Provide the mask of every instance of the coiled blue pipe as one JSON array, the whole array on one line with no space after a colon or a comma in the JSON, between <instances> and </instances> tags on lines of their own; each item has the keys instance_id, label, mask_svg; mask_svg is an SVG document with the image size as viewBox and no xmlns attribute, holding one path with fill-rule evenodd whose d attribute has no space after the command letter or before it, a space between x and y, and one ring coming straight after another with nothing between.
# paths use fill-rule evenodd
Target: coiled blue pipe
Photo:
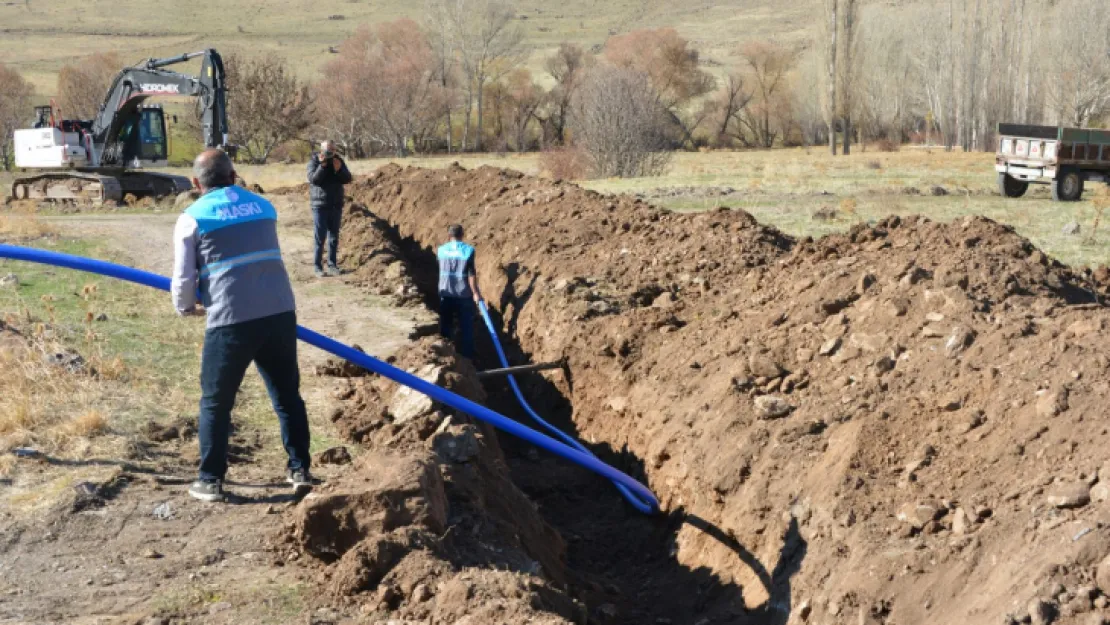
<instances>
[{"instance_id":1,"label":"coiled blue pipe","mask_svg":"<svg viewBox=\"0 0 1110 625\"><path fill-rule=\"evenodd\" d=\"M530 417L549 432L561 439L568 445L584 453L594 456L585 446L546 421L535 412L525 399L513 375L508 376L509 384L517 400ZM630 491L624 484L614 480L614 484L628 503L644 514L654 514L658 509L658 504L654 497L649 500L645 500ZM489 314L486 304L483 300L479 305L479 309L495 348L502 366L506 368L510 366L498 337L498 333Z\"/></svg>"},{"instance_id":2,"label":"coiled blue pipe","mask_svg":"<svg viewBox=\"0 0 1110 625\"><path fill-rule=\"evenodd\" d=\"M309 329L297 326L298 337L305 342L426 395L437 401L474 417L592 471L628 489L642 502L648 502L651 506L644 512L653 513L659 510L658 501L649 489L627 475L603 463L593 456L568 446L471 401ZM0 257L73 269L124 280L166 291L170 290L170 279L156 274L103 261L55 252L0 243Z\"/></svg>"}]
</instances>

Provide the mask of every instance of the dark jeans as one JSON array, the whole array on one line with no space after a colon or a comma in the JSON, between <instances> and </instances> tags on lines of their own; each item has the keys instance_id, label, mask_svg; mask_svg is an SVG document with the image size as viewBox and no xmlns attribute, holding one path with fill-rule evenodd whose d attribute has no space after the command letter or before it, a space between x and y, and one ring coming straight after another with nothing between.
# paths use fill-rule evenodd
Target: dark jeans
<instances>
[{"instance_id":1,"label":"dark jeans","mask_svg":"<svg viewBox=\"0 0 1110 625\"><path fill-rule=\"evenodd\" d=\"M296 317L292 311L232 325L208 329L205 335L201 367L201 391L199 427L200 459L200 480L223 480L227 470L227 452L232 408L247 368L254 362L264 382L279 420L283 444L288 455L288 469L308 469L310 465L309 449L310 437L306 408L299 390L300 379L297 356Z\"/></svg>"},{"instance_id":2,"label":"dark jeans","mask_svg":"<svg viewBox=\"0 0 1110 625\"><path fill-rule=\"evenodd\" d=\"M458 351L461 355L469 359L474 359L474 340L473 331L475 307L473 300L469 298L452 297L440 295L440 335L450 340L454 339L454 323L457 318L459 329Z\"/></svg>"},{"instance_id":3,"label":"dark jeans","mask_svg":"<svg viewBox=\"0 0 1110 625\"><path fill-rule=\"evenodd\" d=\"M333 266L337 265L337 254L339 233L342 219L342 209L334 208L313 210L315 243L314 262L316 268L323 268L322 259L325 240L328 246L328 263Z\"/></svg>"}]
</instances>

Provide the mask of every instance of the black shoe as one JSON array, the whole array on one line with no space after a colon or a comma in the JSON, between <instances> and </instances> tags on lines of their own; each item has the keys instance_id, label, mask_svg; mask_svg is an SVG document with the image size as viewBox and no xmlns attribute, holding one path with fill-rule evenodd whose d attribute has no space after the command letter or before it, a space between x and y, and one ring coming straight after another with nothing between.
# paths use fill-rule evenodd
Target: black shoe
<instances>
[{"instance_id":1,"label":"black shoe","mask_svg":"<svg viewBox=\"0 0 1110 625\"><path fill-rule=\"evenodd\" d=\"M189 495L196 499L207 502L222 502L226 499L222 487L222 482L218 480L214 481L210 481L196 480L190 487L188 491Z\"/></svg>"},{"instance_id":2,"label":"black shoe","mask_svg":"<svg viewBox=\"0 0 1110 625\"><path fill-rule=\"evenodd\" d=\"M327 275L332 276L341 276L342 272L338 266L334 264L330 264L327 269Z\"/></svg>"},{"instance_id":3,"label":"black shoe","mask_svg":"<svg viewBox=\"0 0 1110 625\"><path fill-rule=\"evenodd\" d=\"M311 491L317 482L311 475L307 469L287 470L287 482L293 485L294 491L294 495L299 497L305 495Z\"/></svg>"},{"instance_id":4,"label":"black shoe","mask_svg":"<svg viewBox=\"0 0 1110 625\"><path fill-rule=\"evenodd\" d=\"M315 277L319 278L323 278L326 274L322 268L318 266L314 268L314 273Z\"/></svg>"}]
</instances>

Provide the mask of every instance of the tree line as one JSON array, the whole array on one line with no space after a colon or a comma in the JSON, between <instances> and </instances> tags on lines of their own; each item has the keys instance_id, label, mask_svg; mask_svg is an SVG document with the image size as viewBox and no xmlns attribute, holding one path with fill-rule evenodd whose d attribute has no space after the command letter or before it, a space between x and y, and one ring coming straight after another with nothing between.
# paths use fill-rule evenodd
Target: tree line
<instances>
[{"instance_id":1,"label":"tree line","mask_svg":"<svg viewBox=\"0 0 1110 625\"><path fill-rule=\"evenodd\" d=\"M1080 0L952 0L908 6L864 5L858 0L814 0L812 35L803 45L788 46L769 40L737 45L729 71L709 71L698 49L672 28L638 30L613 36L592 50L566 42L546 56L536 74L526 66L530 50L510 4L499 0L428 0L421 21L406 19L358 27L309 82L297 76L280 56L227 55L229 116L243 159L262 163L326 135L353 157L475 151L544 151L546 164L570 175L633 176L660 172L675 149L752 148L827 144L834 153L872 142L891 150L908 141L933 143L947 148L994 150L994 129L999 121L1087 126L1104 122L1110 109L1110 4ZM62 68L56 96L65 116L92 117L113 75L123 66L117 56L103 53ZM12 107L22 108L31 91L12 70L0 69L0 130L9 130Z\"/></svg>"}]
</instances>

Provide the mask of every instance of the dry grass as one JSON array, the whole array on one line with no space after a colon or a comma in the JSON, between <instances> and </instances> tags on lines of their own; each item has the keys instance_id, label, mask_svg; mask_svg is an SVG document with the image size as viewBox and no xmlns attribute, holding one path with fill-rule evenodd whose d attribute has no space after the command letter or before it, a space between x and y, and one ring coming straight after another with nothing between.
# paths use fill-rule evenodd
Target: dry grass
<instances>
[{"instance_id":1,"label":"dry grass","mask_svg":"<svg viewBox=\"0 0 1110 625\"><path fill-rule=\"evenodd\" d=\"M6 338L6 348L0 349L0 376L5 382L5 391L0 397L0 453L16 447L30 446L50 454L64 454L79 446L81 440L94 438L106 432L110 423L100 408L92 407L105 393L100 380L82 371L75 372L48 362L46 355L60 350L59 346L31 339L21 346L18 339Z\"/></svg>"},{"instance_id":2,"label":"dry grass","mask_svg":"<svg viewBox=\"0 0 1110 625\"><path fill-rule=\"evenodd\" d=\"M223 2L215 0L150 4L149 0L116 0L97 4L95 11L79 0L33 0L26 2L0 2L0 23L10 30L0 40L0 59L28 75L40 95L52 94L58 69L79 55L115 51L126 61L133 62L152 56L168 56L212 46L226 54L236 50L259 55L280 55L288 58L302 76L314 79L320 66L331 58L327 47L337 45L360 24L372 24L405 17L421 20L425 3L397 0L362 2L355 0L267 0L263 2ZM741 42L772 37L787 45L802 43L812 22L807 6L763 0L715 3L687 3L662 0L566 0L555 5L543 0L512 0L531 53L527 65L536 73L542 73L542 59L563 41L577 42L587 49L606 40L611 30L625 31L638 28L673 26L698 45L703 57L727 66L739 63L734 51ZM343 20L329 20L330 15L343 15ZM141 25L133 16L144 16Z\"/></svg>"},{"instance_id":3,"label":"dry grass","mask_svg":"<svg viewBox=\"0 0 1110 625\"><path fill-rule=\"evenodd\" d=\"M57 229L50 224L38 219L32 214L26 214L22 212L8 214L0 214L0 237L16 239L33 239L57 234ZM27 209L20 207L16 209L22 211Z\"/></svg>"},{"instance_id":4,"label":"dry grass","mask_svg":"<svg viewBox=\"0 0 1110 625\"><path fill-rule=\"evenodd\" d=\"M1046 186L1033 186L1025 198L1010 200L997 195L992 154L952 152L906 147L897 152L861 151L858 146L851 156L831 156L823 147L736 152L716 151L676 154L666 175L651 178L590 180L580 184L603 193L644 193L652 203L677 211L703 211L725 206L747 210L761 221L796 236L818 236L848 229L855 223L874 221L892 214L919 214L943 222L969 215L982 215L1011 225L1048 253L1072 265L1110 264L1110 235L1096 228L1080 237L1063 235L1060 229L1071 221L1092 225L1105 185L1091 183L1081 203L1051 203ZM350 163L355 175L365 175L387 163L442 168L456 161L468 169L490 164L541 176L542 165L538 154L499 156L491 155L457 155L400 159L373 159ZM266 190L304 183L304 165L245 166L243 175L249 182L260 182ZM714 193L655 197L652 190L673 187L728 187L735 191L723 197ZM812 220L812 213L828 205L840 208L840 218L829 221ZM948 195L932 195L939 185Z\"/></svg>"}]
</instances>

